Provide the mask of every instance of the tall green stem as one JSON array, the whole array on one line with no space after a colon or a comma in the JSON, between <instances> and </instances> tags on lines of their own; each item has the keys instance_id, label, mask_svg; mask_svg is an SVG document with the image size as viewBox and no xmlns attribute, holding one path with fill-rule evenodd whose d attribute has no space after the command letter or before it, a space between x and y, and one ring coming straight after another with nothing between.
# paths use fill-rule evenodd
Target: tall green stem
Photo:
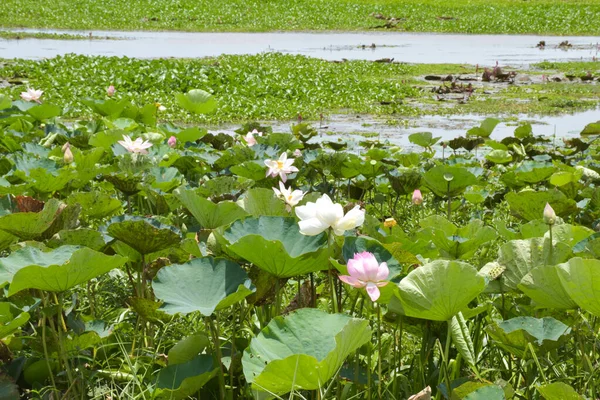
<instances>
[{"instance_id":1,"label":"tall green stem","mask_svg":"<svg viewBox=\"0 0 600 400\"><path fill-rule=\"evenodd\" d=\"M216 324L209 316L207 319L213 337L219 369L218 380L219 378L219 386L220 400L225 400L225 390L226 392L224 372L222 361L222 355L219 335L218 320L215 313L215 318Z\"/></svg>"},{"instance_id":2,"label":"tall green stem","mask_svg":"<svg viewBox=\"0 0 600 400\"><path fill-rule=\"evenodd\" d=\"M374 303L377 310L378 329L377 330L378 354L378 398L382 400L382 381L383 377L382 372L382 359L381 326L381 309L380 304Z\"/></svg>"},{"instance_id":3,"label":"tall green stem","mask_svg":"<svg viewBox=\"0 0 600 400\"><path fill-rule=\"evenodd\" d=\"M334 313L339 313L338 304L337 291L336 286L334 280L334 275L333 268L330 267L328 272L329 278L329 283L331 294L332 305L332 309ZM333 232L332 228L328 228L328 245L329 259L333 258L333 247L332 243L333 237Z\"/></svg>"},{"instance_id":4,"label":"tall green stem","mask_svg":"<svg viewBox=\"0 0 600 400\"><path fill-rule=\"evenodd\" d=\"M42 311L42 344L48 370L52 384L53 388L56 389L56 384L54 378L54 376L50 362L50 358L47 346L46 332L47 328L47 317ZM45 309L47 306L47 302L46 298L41 291L41 298Z\"/></svg>"},{"instance_id":5,"label":"tall green stem","mask_svg":"<svg viewBox=\"0 0 600 400\"><path fill-rule=\"evenodd\" d=\"M447 334L444 352L444 371L446 382L448 398L451 398L452 392L451 381L449 371L449 354L451 339L451 333L452 335L451 326L451 320L447 320Z\"/></svg>"}]
</instances>

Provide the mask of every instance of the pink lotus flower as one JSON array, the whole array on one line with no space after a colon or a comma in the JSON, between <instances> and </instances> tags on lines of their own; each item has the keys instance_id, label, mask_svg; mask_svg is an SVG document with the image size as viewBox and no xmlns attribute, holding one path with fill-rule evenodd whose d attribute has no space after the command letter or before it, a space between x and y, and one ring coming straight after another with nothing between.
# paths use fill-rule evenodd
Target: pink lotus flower
<instances>
[{"instance_id":1,"label":"pink lotus flower","mask_svg":"<svg viewBox=\"0 0 600 400\"><path fill-rule=\"evenodd\" d=\"M287 179L287 174L290 174L294 172L299 172L298 168L294 167L293 164L295 159L287 159L287 153L283 152L278 160L272 160L268 159L264 161L264 162L268 169L266 176L270 176L275 177L279 175L283 183L285 183Z\"/></svg>"},{"instance_id":2,"label":"pink lotus flower","mask_svg":"<svg viewBox=\"0 0 600 400\"><path fill-rule=\"evenodd\" d=\"M177 140L175 136L171 136L168 140L167 143L169 147L174 148L176 146Z\"/></svg>"},{"instance_id":3,"label":"pink lotus flower","mask_svg":"<svg viewBox=\"0 0 600 400\"><path fill-rule=\"evenodd\" d=\"M43 93L43 91L41 90L37 90L29 88L28 88L26 92L21 92L20 97L24 100L29 102L33 101L39 103L40 103L40 99Z\"/></svg>"},{"instance_id":4,"label":"pink lotus flower","mask_svg":"<svg viewBox=\"0 0 600 400\"><path fill-rule=\"evenodd\" d=\"M151 147L153 144L140 138L138 138L133 142L130 137L126 135L123 135L123 141L118 141L119 144L125 148L128 152L135 153L148 154L147 149Z\"/></svg>"},{"instance_id":5,"label":"pink lotus flower","mask_svg":"<svg viewBox=\"0 0 600 400\"><path fill-rule=\"evenodd\" d=\"M421 205L423 201L423 199L421 191L419 189L415 189L412 196L412 203L415 205Z\"/></svg>"},{"instance_id":6,"label":"pink lotus flower","mask_svg":"<svg viewBox=\"0 0 600 400\"><path fill-rule=\"evenodd\" d=\"M116 90L114 86L112 85L111 85L106 89L107 95L107 96L111 97L115 94Z\"/></svg>"},{"instance_id":7,"label":"pink lotus flower","mask_svg":"<svg viewBox=\"0 0 600 400\"><path fill-rule=\"evenodd\" d=\"M361 253L356 253L352 259L348 260L347 266L349 275L342 275L338 278L345 283L357 288L365 288L369 296L373 302L377 301L380 296L380 292L379 287L382 287L390 283L386 280L389 275L389 270L386 262L379 264L377 260L373 254L369 252L363 252Z\"/></svg>"},{"instance_id":8,"label":"pink lotus flower","mask_svg":"<svg viewBox=\"0 0 600 400\"><path fill-rule=\"evenodd\" d=\"M262 137L263 135L263 133L258 131L259 130L254 129L253 131L247 133L245 137L244 135L244 139L248 145L248 146L252 146L256 144L257 144L257 142L254 136L255 135L259 135L257 136Z\"/></svg>"}]
</instances>

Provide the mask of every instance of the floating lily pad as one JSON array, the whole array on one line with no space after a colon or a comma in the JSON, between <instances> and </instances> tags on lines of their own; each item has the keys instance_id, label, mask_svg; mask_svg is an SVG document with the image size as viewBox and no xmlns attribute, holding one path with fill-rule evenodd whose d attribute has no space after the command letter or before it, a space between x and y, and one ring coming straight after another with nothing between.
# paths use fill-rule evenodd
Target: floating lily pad
<instances>
[{"instance_id":1,"label":"floating lily pad","mask_svg":"<svg viewBox=\"0 0 600 400\"><path fill-rule=\"evenodd\" d=\"M328 251L325 246L327 240L324 233L313 236L307 236L300 233L298 224L294 218L276 217L260 217L258 218L248 218L234 222L224 233L223 237L230 243L228 250L274 275L281 278L296 276L329 268Z\"/></svg>"},{"instance_id":2,"label":"floating lily pad","mask_svg":"<svg viewBox=\"0 0 600 400\"><path fill-rule=\"evenodd\" d=\"M465 168L461 167L454 167L441 165L433 168L426 172L423 178L427 186L436 196L445 198L449 195L452 197L459 195L469 186L477 184L477 178Z\"/></svg>"},{"instance_id":3,"label":"floating lily pad","mask_svg":"<svg viewBox=\"0 0 600 400\"><path fill-rule=\"evenodd\" d=\"M106 228L107 233L112 237L121 241L134 249L144 255L159 251L175 245L181 241L181 236L179 231L174 227L162 224L154 219L141 217L123 216L112 218Z\"/></svg>"},{"instance_id":4,"label":"floating lily pad","mask_svg":"<svg viewBox=\"0 0 600 400\"><path fill-rule=\"evenodd\" d=\"M328 314L320 310L307 308L298 310L286 317L276 316L251 342L249 347L245 350L242 361L245 376L253 390L281 395L291 391L303 389L312 390L324 387L341 366L347 356L371 339L371 333L367 321L353 318L340 314Z\"/></svg>"},{"instance_id":5,"label":"floating lily pad","mask_svg":"<svg viewBox=\"0 0 600 400\"><path fill-rule=\"evenodd\" d=\"M228 260L220 258L205 257L194 259L184 264L174 264L160 269L152 285L156 297L164 302L161 309L169 314L198 312L209 317L214 311L228 307L242 300L255 290L246 273L238 264Z\"/></svg>"}]
</instances>

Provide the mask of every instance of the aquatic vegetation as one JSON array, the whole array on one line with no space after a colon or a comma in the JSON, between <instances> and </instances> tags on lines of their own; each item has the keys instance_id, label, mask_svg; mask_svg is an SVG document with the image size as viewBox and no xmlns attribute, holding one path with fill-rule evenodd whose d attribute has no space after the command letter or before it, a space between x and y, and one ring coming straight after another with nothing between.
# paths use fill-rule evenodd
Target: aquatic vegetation
<instances>
[{"instance_id":1,"label":"aquatic vegetation","mask_svg":"<svg viewBox=\"0 0 600 400\"><path fill-rule=\"evenodd\" d=\"M423 151L409 153L384 141L369 139L343 143L323 141L316 129L301 121L282 132L257 122L248 122L231 134L207 132L204 125L159 120L159 100L169 105L164 112L206 118L229 106L224 87L210 88L212 61L143 61L68 57L34 64L20 61L1 70L40 75L39 67L78 60L104 65L155 66L163 77L148 72L158 87L154 89L131 75L123 82L115 76L89 77L97 86L62 97L72 86L49 75L34 82L45 94L26 93L33 101L20 98L22 86L0 93L0 266L0 349L3 392L13 396L169 398L261 398L270 396L333 399L408 398L413 395L455 399L549 398L553 395L597 397L598 288L600 209L600 123L591 120L579 137L554 142L536 135L530 124L518 124L513 135L500 140L494 135L499 120L491 117L446 143L426 132L413 134L410 141ZM403 74L418 66L376 66L372 63L347 63L345 71L370 71L383 76L392 69ZM190 79L203 83L200 90L176 75L164 76L167 66L197 71ZM170 86L170 92L143 104L144 96L128 90L138 84L152 94ZM284 55L268 55L251 58L222 58L219 62L236 60L287 62ZM364 100L378 91L359 95L364 83L357 76L354 88L342 89ZM385 90L409 95L414 89L388 82ZM333 80L336 68L316 61L310 68L322 68Z\"/></svg>"},{"instance_id":2,"label":"aquatic vegetation","mask_svg":"<svg viewBox=\"0 0 600 400\"><path fill-rule=\"evenodd\" d=\"M89 0L85 12L79 8L74 0L62 1L54 0L46 2L42 8L36 0L6 0L4 10L0 17L0 25L8 27L63 28L74 29L220 31L361 30L381 29L415 32L514 33L572 35L598 35L599 31L594 17L600 13L600 6L595 0L577 0L568 2L548 0L531 0L526 2L513 0L497 0L492 3L486 0L452 0L441 2L434 0L342 0L305 0L301 2L290 0L271 2L250 2L238 0L226 0L222 2L182 0L175 5L166 0L157 1L150 4L140 1L133 1L126 4L116 1Z\"/></svg>"}]
</instances>

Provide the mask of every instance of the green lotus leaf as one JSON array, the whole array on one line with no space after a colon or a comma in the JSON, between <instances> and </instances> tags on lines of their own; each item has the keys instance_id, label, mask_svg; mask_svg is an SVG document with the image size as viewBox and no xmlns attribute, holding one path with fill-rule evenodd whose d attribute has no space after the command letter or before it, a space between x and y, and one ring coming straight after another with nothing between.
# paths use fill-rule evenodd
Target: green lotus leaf
<instances>
[{"instance_id":1,"label":"green lotus leaf","mask_svg":"<svg viewBox=\"0 0 600 400\"><path fill-rule=\"evenodd\" d=\"M250 179L257 181L265 179L265 168L264 164L259 162L255 160L249 160L237 165L231 166L229 169L232 173L238 176Z\"/></svg>"},{"instance_id":2,"label":"green lotus leaf","mask_svg":"<svg viewBox=\"0 0 600 400\"><path fill-rule=\"evenodd\" d=\"M356 253L365 252L373 253L379 263L386 262L390 271L389 280L402 274L403 270L402 266L399 263L387 249L377 240L364 236L358 237L348 236L344 238L344 242L342 250L343 258L347 261L353 258Z\"/></svg>"},{"instance_id":3,"label":"green lotus leaf","mask_svg":"<svg viewBox=\"0 0 600 400\"><path fill-rule=\"evenodd\" d=\"M62 115L62 110L60 107L46 103L38 104L33 107L29 108L26 112L38 121L42 121Z\"/></svg>"},{"instance_id":4,"label":"green lotus leaf","mask_svg":"<svg viewBox=\"0 0 600 400\"><path fill-rule=\"evenodd\" d=\"M103 234L97 230L85 228L81 229L63 230L53 236L47 243L49 247L55 248L61 246L67 245L84 246L97 251L102 251L106 244Z\"/></svg>"},{"instance_id":5,"label":"green lotus leaf","mask_svg":"<svg viewBox=\"0 0 600 400\"><path fill-rule=\"evenodd\" d=\"M597 316L600 316L600 274L598 274L600 266L600 260L590 259L584 259L577 257L571 259L566 263L558 265L558 275L565 290L574 302L581 308Z\"/></svg>"},{"instance_id":6,"label":"green lotus leaf","mask_svg":"<svg viewBox=\"0 0 600 400\"><path fill-rule=\"evenodd\" d=\"M546 204L549 203L559 217L565 218L577 211L578 209L575 201L566 197L563 193L557 190L551 190L549 191L524 191L517 193L513 192L506 194L506 199L510 207L512 214L525 220L530 221L541 218Z\"/></svg>"},{"instance_id":7,"label":"green lotus leaf","mask_svg":"<svg viewBox=\"0 0 600 400\"><path fill-rule=\"evenodd\" d=\"M415 170L407 170L403 171L397 170L392 170L387 176L393 190L399 195L405 195L412 194L414 190L419 188L421 186L422 176L418 170L414 169Z\"/></svg>"},{"instance_id":8,"label":"green lotus leaf","mask_svg":"<svg viewBox=\"0 0 600 400\"><path fill-rule=\"evenodd\" d=\"M527 123L526 123L517 127L514 132L514 137L521 139L531 136L532 136L532 132L533 132L531 124Z\"/></svg>"},{"instance_id":9,"label":"green lotus leaf","mask_svg":"<svg viewBox=\"0 0 600 400\"><path fill-rule=\"evenodd\" d=\"M26 323L30 318L30 314L26 312L23 312L12 305L12 304L4 302L0 302L0 339L3 339L9 335L13 333ZM2 398L0 395L0 399Z\"/></svg>"},{"instance_id":10,"label":"green lotus leaf","mask_svg":"<svg viewBox=\"0 0 600 400\"><path fill-rule=\"evenodd\" d=\"M600 121L595 122L587 124L584 128L580 134L582 136L587 136L600 135Z\"/></svg>"},{"instance_id":11,"label":"green lotus leaf","mask_svg":"<svg viewBox=\"0 0 600 400\"><path fill-rule=\"evenodd\" d=\"M456 261L437 260L411 271L399 284L399 295L406 316L438 321L448 321L459 312L466 308L473 299L484 290L486 284L484 277L478 275L477 270L469 264Z\"/></svg>"},{"instance_id":12,"label":"green lotus leaf","mask_svg":"<svg viewBox=\"0 0 600 400\"><path fill-rule=\"evenodd\" d=\"M178 169L174 168L156 167L158 168L152 168L149 170L151 181L152 179L151 185L153 188L158 189L164 192L169 192L177 187L181 185L181 182L183 178Z\"/></svg>"},{"instance_id":13,"label":"green lotus leaf","mask_svg":"<svg viewBox=\"0 0 600 400\"><path fill-rule=\"evenodd\" d=\"M165 303L160 309L170 314L181 313L185 314L197 311L206 316L210 316L213 312L230 306L242 300L255 290L245 271L237 263L221 258L204 257L195 259L183 264L174 264L160 269L152 285L156 297Z\"/></svg>"},{"instance_id":14,"label":"green lotus leaf","mask_svg":"<svg viewBox=\"0 0 600 400\"><path fill-rule=\"evenodd\" d=\"M441 216L431 216L420 222L421 226L430 228L432 234L430 238L443 257L458 259L467 259L472 257L475 252L487 243L495 239L497 235L496 231L492 228L484 225L482 221L475 219L469 222L466 226L458 228Z\"/></svg>"},{"instance_id":15,"label":"green lotus leaf","mask_svg":"<svg viewBox=\"0 0 600 400\"><path fill-rule=\"evenodd\" d=\"M176 343L168 352L168 359L169 365L182 364L192 360L194 358L210 345L210 339L203 333L189 336Z\"/></svg>"},{"instance_id":16,"label":"green lotus leaf","mask_svg":"<svg viewBox=\"0 0 600 400\"><path fill-rule=\"evenodd\" d=\"M493 150L488 153L485 157L487 160L496 164L505 164L510 163L513 159L512 155L507 151L505 150Z\"/></svg>"},{"instance_id":17,"label":"green lotus leaf","mask_svg":"<svg viewBox=\"0 0 600 400\"><path fill-rule=\"evenodd\" d=\"M227 225L247 215L246 211L236 204L230 201L224 201L216 204L200 196L190 189L180 189L174 191L175 196L193 215L203 228L208 229L215 229L221 226Z\"/></svg>"},{"instance_id":18,"label":"green lotus leaf","mask_svg":"<svg viewBox=\"0 0 600 400\"><path fill-rule=\"evenodd\" d=\"M122 173L113 173L108 175L103 175L104 179L109 182L118 190L129 196L134 195L140 191L139 183L143 180L141 176Z\"/></svg>"},{"instance_id":19,"label":"green lotus leaf","mask_svg":"<svg viewBox=\"0 0 600 400\"><path fill-rule=\"evenodd\" d=\"M500 122L498 119L492 118L486 118L480 125L479 127L475 127L468 130L467 133L468 136L476 136L485 138L489 137L495 128Z\"/></svg>"},{"instance_id":20,"label":"green lotus leaf","mask_svg":"<svg viewBox=\"0 0 600 400\"><path fill-rule=\"evenodd\" d=\"M200 139L207 134L207 130L203 128L194 127L190 127L179 132L174 135L179 143L195 142Z\"/></svg>"},{"instance_id":21,"label":"green lotus leaf","mask_svg":"<svg viewBox=\"0 0 600 400\"><path fill-rule=\"evenodd\" d=\"M236 221L223 233L223 237L230 243L227 249L240 257L256 265L260 268L280 278L285 278L300 275L325 269L329 267L327 247L325 247L327 239L324 233L313 236L307 236L300 233L298 224L294 218L278 217L272 217L249 218Z\"/></svg>"},{"instance_id":22,"label":"green lotus leaf","mask_svg":"<svg viewBox=\"0 0 600 400\"><path fill-rule=\"evenodd\" d=\"M554 265L547 266L543 265L534 268L526 275L522 279L518 287L519 289L534 301L536 306L540 308L563 309L572 309L578 306L571 298L564 288L558 274L558 267Z\"/></svg>"},{"instance_id":23,"label":"green lotus leaf","mask_svg":"<svg viewBox=\"0 0 600 400\"><path fill-rule=\"evenodd\" d=\"M547 317L539 319L531 317L517 317L512 319L486 326L486 331L499 346L520 358L527 358L531 357L531 351L528 346L531 344L537 354L549 351L561 345L560 340L566 337L570 333L571 328L559 321L551 317Z\"/></svg>"},{"instance_id":24,"label":"green lotus leaf","mask_svg":"<svg viewBox=\"0 0 600 400\"><path fill-rule=\"evenodd\" d=\"M16 251L1 261L0 267L4 270L14 272L8 292L8 297L25 289L37 289L55 292L62 292L67 290L125 264L127 258L116 255L111 256L86 248L79 248L75 246L63 246L50 252L45 253L33 248L27 247L20 251ZM2 280L7 279L5 274Z\"/></svg>"},{"instance_id":25,"label":"green lotus leaf","mask_svg":"<svg viewBox=\"0 0 600 400\"><path fill-rule=\"evenodd\" d=\"M243 355L242 362L246 381L250 383L253 390L281 395L294 390L312 390L324 387L342 365L347 356L371 339L371 331L366 320L357 319L341 314L328 314L317 309L304 308L285 317L277 316L253 339Z\"/></svg>"},{"instance_id":26,"label":"green lotus leaf","mask_svg":"<svg viewBox=\"0 0 600 400\"><path fill-rule=\"evenodd\" d=\"M242 206L245 211L254 217L267 216L288 216L289 213L286 209L283 199L278 199L272 189L254 188L247 191L243 196L238 203Z\"/></svg>"},{"instance_id":27,"label":"green lotus leaf","mask_svg":"<svg viewBox=\"0 0 600 400\"><path fill-rule=\"evenodd\" d=\"M410 134L408 138L410 142L424 148L429 148L437 143L442 137L433 137L432 132L419 132L417 133Z\"/></svg>"},{"instance_id":28,"label":"green lotus leaf","mask_svg":"<svg viewBox=\"0 0 600 400\"><path fill-rule=\"evenodd\" d=\"M583 226L567 224L562 224L558 225L555 225L552 227L553 241L563 242L571 247L575 247L579 243L595 235L600 236L600 233L596 233L591 229ZM545 236L549 237L549 233L546 233Z\"/></svg>"},{"instance_id":29,"label":"green lotus leaf","mask_svg":"<svg viewBox=\"0 0 600 400\"><path fill-rule=\"evenodd\" d=\"M162 369L158 374L156 381L155 397L161 399L170 399L175 400L188 398L196 393L209 381L217 374L218 367L214 361L213 356L204 354L198 355L191 360L184 363L170 365Z\"/></svg>"},{"instance_id":30,"label":"green lotus leaf","mask_svg":"<svg viewBox=\"0 0 600 400\"><path fill-rule=\"evenodd\" d=\"M542 395L545 400L581 400L585 398L580 395L570 386L565 383L561 382L552 383L537 387L538 392Z\"/></svg>"},{"instance_id":31,"label":"green lotus leaf","mask_svg":"<svg viewBox=\"0 0 600 400\"><path fill-rule=\"evenodd\" d=\"M5 375L0 375L0 399L7 400L19 399L20 397L19 387L9 376ZM2 100L0 96L0 110L2 105Z\"/></svg>"},{"instance_id":32,"label":"green lotus leaf","mask_svg":"<svg viewBox=\"0 0 600 400\"><path fill-rule=\"evenodd\" d=\"M121 201L114 197L102 192L95 190L96 191L84 192L80 192L72 193L67 200L67 204L77 204L81 205L81 213L84 218L93 219L99 219L107 217L121 211L122 207Z\"/></svg>"},{"instance_id":33,"label":"green lotus leaf","mask_svg":"<svg viewBox=\"0 0 600 400\"><path fill-rule=\"evenodd\" d=\"M12 106L12 102L9 96L8 96L4 94L0 94L0 110L3 110L11 107Z\"/></svg>"},{"instance_id":34,"label":"green lotus leaf","mask_svg":"<svg viewBox=\"0 0 600 400\"><path fill-rule=\"evenodd\" d=\"M112 237L121 241L134 249L144 255L159 251L167 248L179 243L181 240L180 232L174 227L162 224L154 219L141 217L125 216L120 216L112 219L106 227L106 232Z\"/></svg>"},{"instance_id":35,"label":"green lotus leaf","mask_svg":"<svg viewBox=\"0 0 600 400\"><path fill-rule=\"evenodd\" d=\"M461 384L453 390L451 400L505 400L506 398L504 390L500 386L484 381L471 380ZM444 383L441 388L442 392L446 398L446 387Z\"/></svg>"},{"instance_id":36,"label":"green lotus leaf","mask_svg":"<svg viewBox=\"0 0 600 400\"><path fill-rule=\"evenodd\" d=\"M426 172L423 178L427 187L438 197L446 198L449 194L452 197L459 195L469 186L477 184L477 178L470 172L466 168L453 166L440 165L433 168ZM445 176L453 179L450 181L446 181Z\"/></svg>"},{"instance_id":37,"label":"green lotus leaf","mask_svg":"<svg viewBox=\"0 0 600 400\"><path fill-rule=\"evenodd\" d=\"M126 100L118 100L112 99L100 100L88 98L80 101L89 107L96 113L102 116L113 118L118 118L124 110L126 106L130 104L130 102Z\"/></svg>"},{"instance_id":38,"label":"green lotus leaf","mask_svg":"<svg viewBox=\"0 0 600 400\"><path fill-rule=\"evenodd\" d=\"M198 114L208 114L216 110L217 102L213 95L201 89L193 89L185 94L179 93L175 96L177 103L186 110Z\"/></svg>"},{"instance_id":39,"label":"green lotus leaf","mask_svg":"<svg viewBox=\"0 0 600 400\"><path fill-rule=\"evenodd\" d=\"M25 212L8 214L0 217L0 229L13 235L25 240L31 240L39 238L51 227L65 207L65 205L56 199L51 199L44 205L44 209L40 213L30 212Z\"/></svg>"},{"instance_id":40,"label":"green lotus leaf","mask_svg":"<svg viewBox=\"0 0 600 400\"><path fill-rule=\"evenodd\" d=\"M500 249L497 263L506 268L502 276L503 288L508 289L515 290L525 275L537 266L554 265L567 261L571 254L571 248L562 242L555 242L551 252L551 244L549 239L539 238L532 238L523 240L513 240L504 244Z\"/></svg>"}]
</instances>

